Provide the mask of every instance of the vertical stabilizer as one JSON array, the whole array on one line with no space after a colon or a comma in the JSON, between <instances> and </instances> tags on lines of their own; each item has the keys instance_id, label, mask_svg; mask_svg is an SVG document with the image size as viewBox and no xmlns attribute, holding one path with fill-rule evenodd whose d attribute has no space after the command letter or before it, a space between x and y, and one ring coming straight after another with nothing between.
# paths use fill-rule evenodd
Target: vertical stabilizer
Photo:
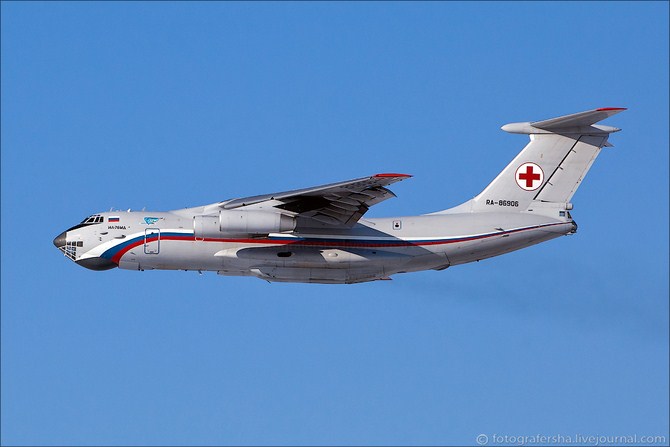
<instances>
[{"instance_id":1,"label":"vertical stabilizer","mask_svg":"<svg viewBox=\"0 0 670 447\"><path fill-rule=\"evenodd\" d=\"M601 108L593 110L541 121L509 124L502 127L506 132L530 135L530 141L525 147L512 161L481 193L471 200L444 212L526 211L533 203L546 202L567 205L598 155L603 146L611 146L607 141L610 133L616 132L621 129L594 124L626 109L622 108Z\"/></svg>"}]
</instances>

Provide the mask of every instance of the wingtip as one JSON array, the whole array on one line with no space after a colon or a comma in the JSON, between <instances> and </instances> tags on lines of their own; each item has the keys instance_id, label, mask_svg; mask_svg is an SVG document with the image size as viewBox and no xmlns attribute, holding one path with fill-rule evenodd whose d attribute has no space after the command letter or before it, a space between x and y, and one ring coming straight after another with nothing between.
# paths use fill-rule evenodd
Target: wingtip
<instances>
[{"instance_id":1,"label":"wingtip","mask_svg":"<svg viewBox=\"0 0 670 447\"><path fill-rule=\"evenodd\" d=\"M396 177L405 178L409 178L413 176L408 174L392 173L379 173L381 174L376 174L372 177L381 178L392 178Z\"/></svg>"},{"instance_id":2,"label":"wingtip","mask_svg":"<svg viewBox=\"0 0 670 447\"><path fill-rule=\"evenodd\" d=\"M598 111L622 111L627 110L627 108L615 107L604 107L606 108L601 108L595 109Z\"/></svg>"}]
</instances>

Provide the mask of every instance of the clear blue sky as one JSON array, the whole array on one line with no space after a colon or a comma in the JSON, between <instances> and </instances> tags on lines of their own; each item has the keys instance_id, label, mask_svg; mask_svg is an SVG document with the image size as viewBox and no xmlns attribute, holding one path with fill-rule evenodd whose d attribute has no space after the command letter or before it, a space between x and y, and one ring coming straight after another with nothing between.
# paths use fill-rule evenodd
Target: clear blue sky
<instances>
[{"instance_id":1,"label":"clear blue sky","mask_svg":"<svg viewBox=\"0 0 670 447\"><path fill-rule=\"evenodd\" d=\"M2 444L474 444L476 435L668 435L668 151L668 3L177 3L2 3ZM615 148L604 150L574 198L578 234L490 260L451 269L397 276L393 281L347 286L271 284L255 279L180 272L87 271L64 258L50 242L60 232L92 213L117 208L168 210L242 196L309 186L387 171L416 175L392 188L399 197L372 208L370 216L421 214L453 206L477 194L526 143L526 137L501 132L506 122L544 119L598 107L629 107L604 123L624 129L610 138Z\"/></svg>"}]
</instances>

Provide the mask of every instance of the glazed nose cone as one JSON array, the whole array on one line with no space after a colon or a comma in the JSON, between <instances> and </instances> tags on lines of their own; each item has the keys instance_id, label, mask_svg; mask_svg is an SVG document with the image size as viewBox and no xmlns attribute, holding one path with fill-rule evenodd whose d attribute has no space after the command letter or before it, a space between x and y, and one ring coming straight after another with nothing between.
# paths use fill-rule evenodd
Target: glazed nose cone
<instances>
[{"instance_id":1,"label":"glazed nose cone","mask_svg":"<svg viewBox=\"0 0 670 447\"><path fill-rule=\"evenodd\" d=\"M53 244L58 248L60 248L66 245L66 233L65 231L60 234L53 240Z\"/></svg>"}]
</instances>

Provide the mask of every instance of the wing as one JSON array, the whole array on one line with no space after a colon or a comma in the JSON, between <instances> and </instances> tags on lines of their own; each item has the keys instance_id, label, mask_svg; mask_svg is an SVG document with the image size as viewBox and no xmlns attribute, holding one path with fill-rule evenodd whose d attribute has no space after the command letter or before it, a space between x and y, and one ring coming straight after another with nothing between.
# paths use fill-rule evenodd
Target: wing
<instances>
[{"instance_id":1,"label":"wing","mask_svg":"<svg viewBox=\"0 0 670 447\"><path fill-rule=\"evenodd\" d=\"M357 179L308 188L236 199L220 203L221 209L256 210L264 210L273 209L297 218L299 227L327 226L352 227L372 206L396 195L384 187L412 176L404 174L391 174L385 173Z\"/></svg>"}]
</instances>

